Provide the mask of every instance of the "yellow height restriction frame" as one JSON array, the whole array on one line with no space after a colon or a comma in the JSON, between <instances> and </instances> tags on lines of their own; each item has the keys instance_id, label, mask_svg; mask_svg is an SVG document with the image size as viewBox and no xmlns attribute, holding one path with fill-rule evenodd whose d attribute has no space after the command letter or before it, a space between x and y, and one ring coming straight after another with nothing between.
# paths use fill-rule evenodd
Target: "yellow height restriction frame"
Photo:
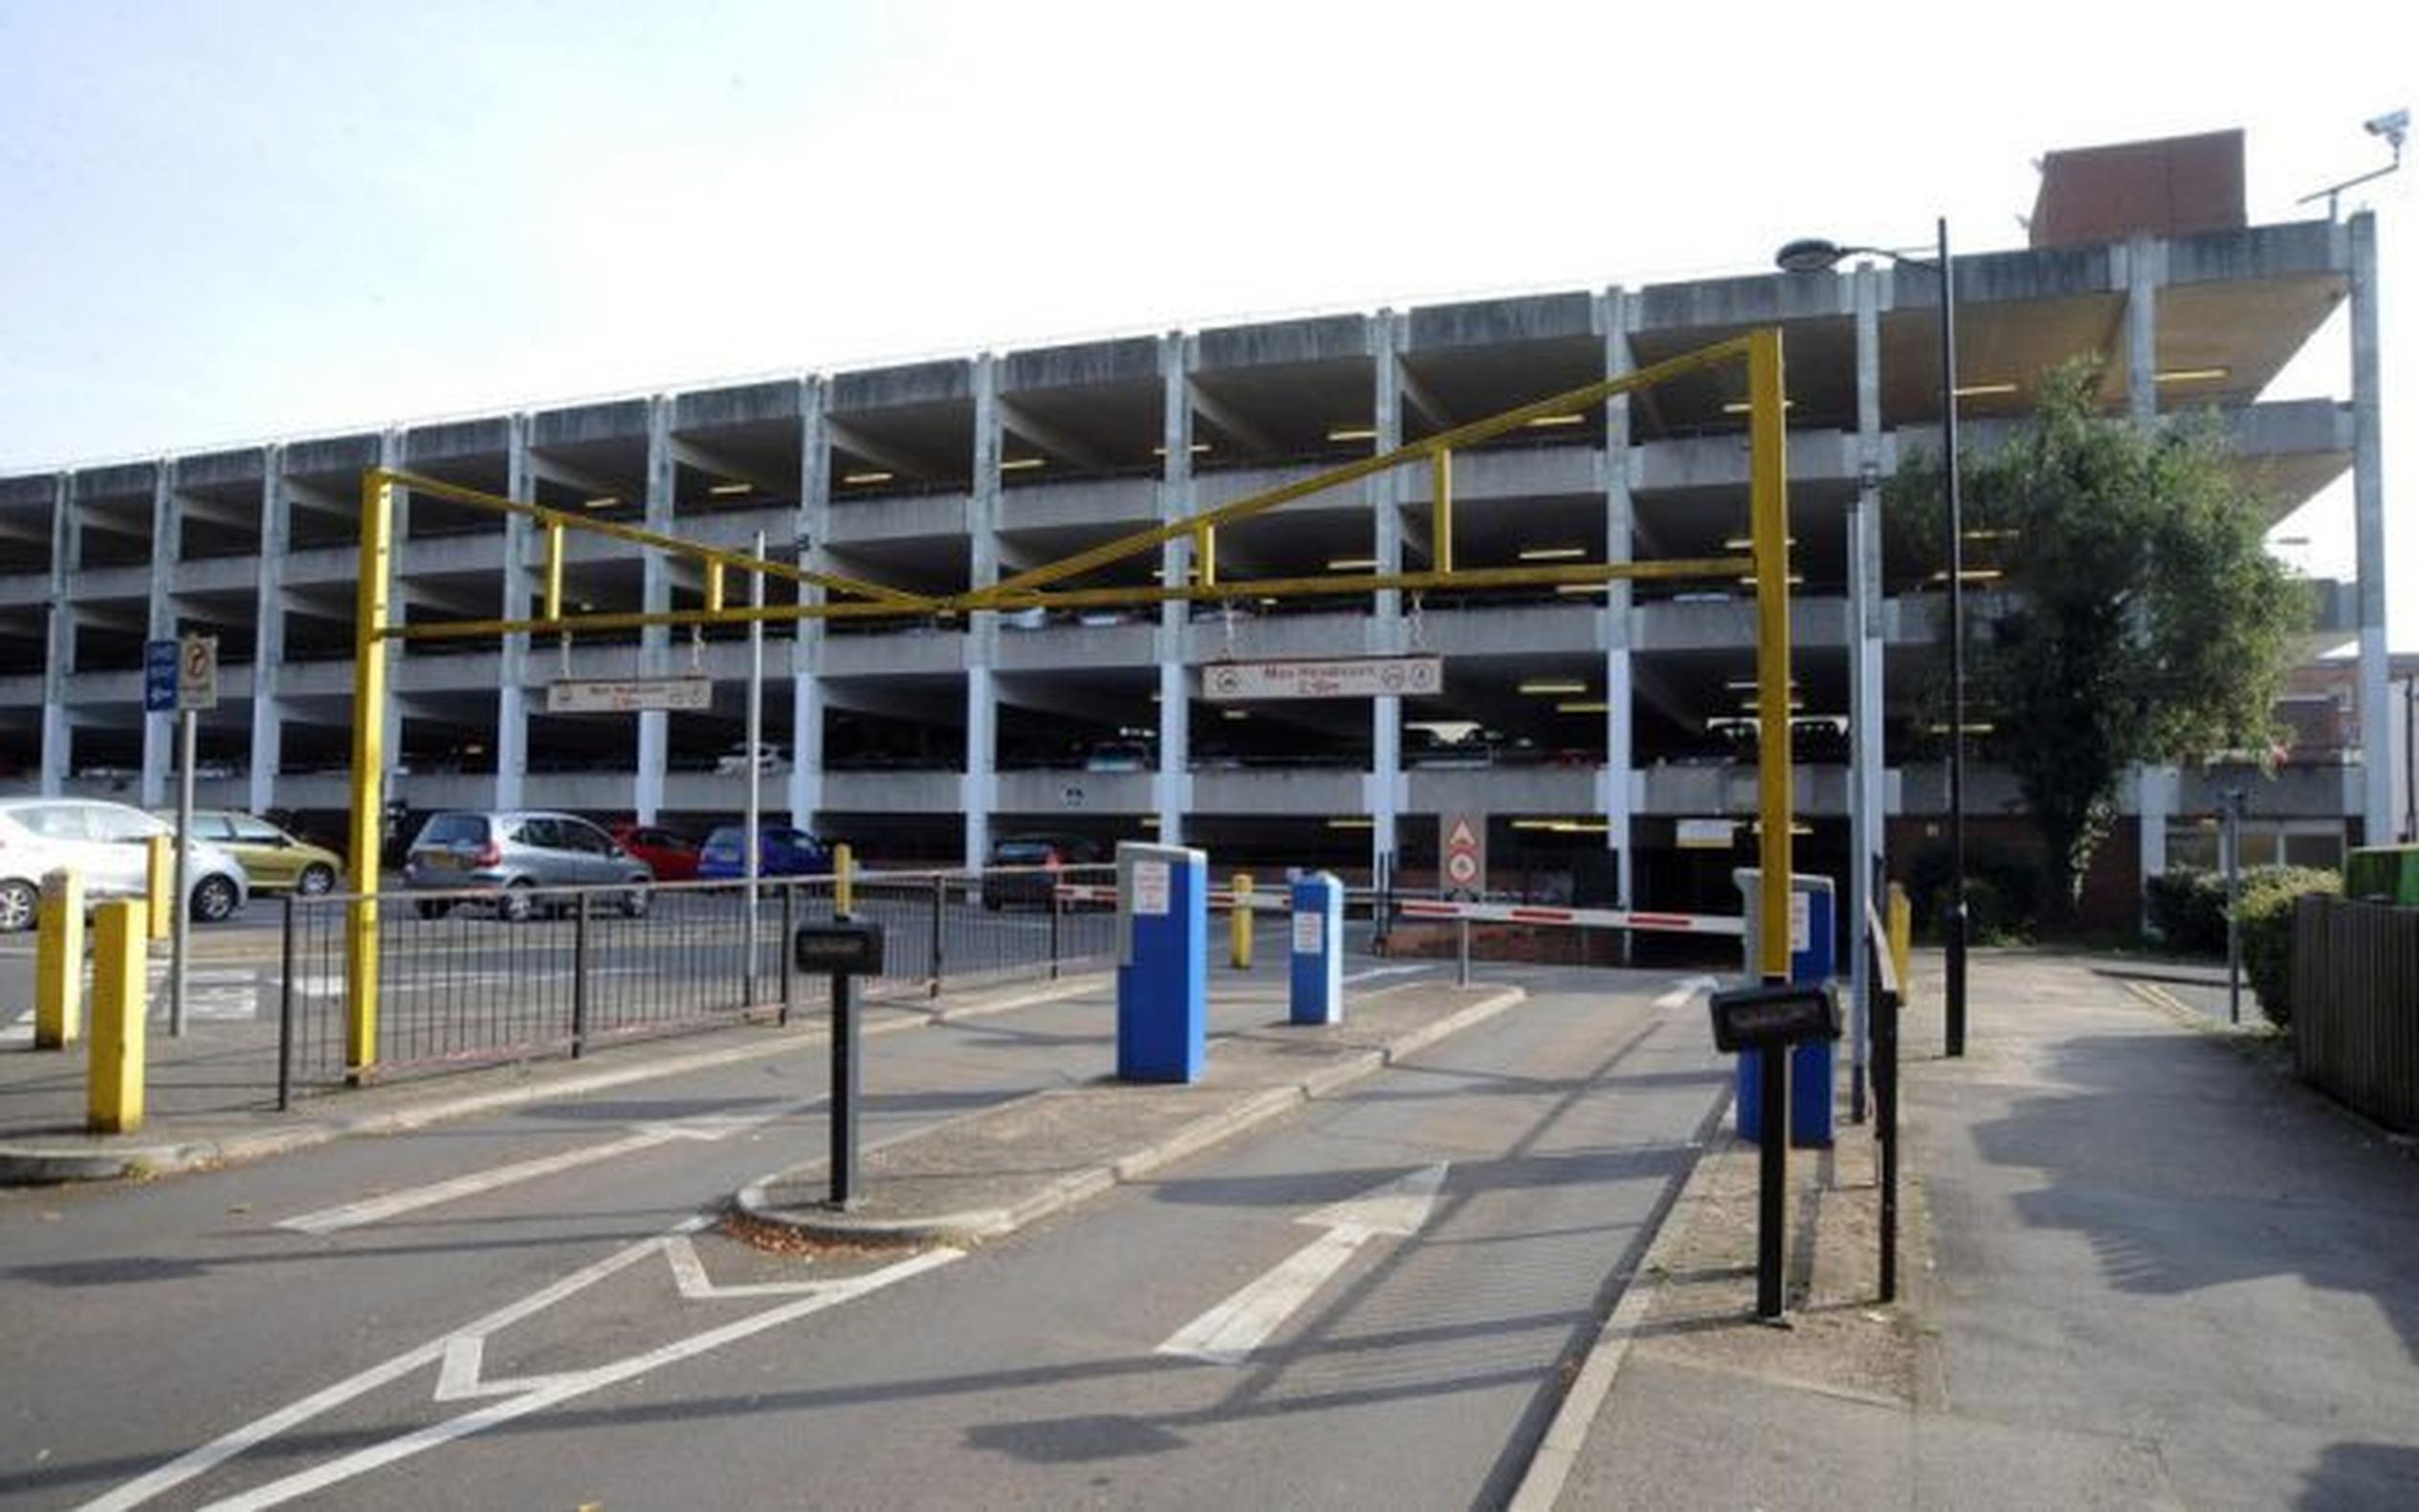
<instances>
[{"instance_id":1,"label":"yellow height restriction frame","mask_svg":"<svg viewBox=\"0 0 2419 1512\"><path fill-rule=\"evenodd\" d=\"M1791 662L1783 345L1778 328L1762 328L1246 496L1191 516L1133 533L990 584L956 594L929 595L808 569L637 527L566 513L389 468L363 473L357 621L350 859L354 893L347 916L348 1072L357 1079L375 1067L378 1003L378 870L386 757L384 739L388 642L789 622L810 619L944 616L1057 606L1072 608L1167 602L1533 586L1599 585L1621 580L1726 581L1751 573L1756 602L1760 899L1765 930L1757 964L1768 980L1788 976L1792 818L1789 706ZM1454 560L1454 453L1543 421L1578 415L1614 398L1704 370L1737 365L1747 368L1750 454L1750 555L1697 559L1462 568ZM1431 564L1422 570L1229 581L1217 573L1217 534L1293 502L1418 464L1431 474ZM389 597L394 495L400 490L533 520L545 548L538 616L395 625ZM600 536L700 564L706 585L700 609L562 613L566 541L574 533ZM1057 585L1182 538L1193 544L1195 568L1187 581L1082 588ZM793 581L802 590L797 603L734 604L726 588L733 574Z\"/></svg>"}]
</instances>

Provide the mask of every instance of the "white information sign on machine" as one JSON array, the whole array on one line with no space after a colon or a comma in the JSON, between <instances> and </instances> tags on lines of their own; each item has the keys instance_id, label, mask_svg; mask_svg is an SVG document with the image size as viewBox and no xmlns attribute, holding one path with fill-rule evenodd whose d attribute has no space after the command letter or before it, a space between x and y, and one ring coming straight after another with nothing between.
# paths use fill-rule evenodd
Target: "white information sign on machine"
<instances>
[{"instance_id":1,"label":"white information sign on machine","mask_svg":"<svg viewBox=\"0 0 2419 1512\"><path fill-rule=\"evenodd\" d=\"M1432 696L1442 691L1442 660L1435 655L1307 660L1224 662L1206 667L1202 674L1203 698L1212 702L1396 696Z\"/></svg>"},{"instance_id":2,"label":"white information sign on machine","mask_svg":"<svg viewBox=\"0 0 2419 1512\"><path fill-rule=\"evenodd\" d=\"M712 708L712 680L703 676L664 678L558 680L548 686L547 711L551 713L594 712L628 712L657 710L697 712Z\"/></svg>"},{"instance_id":3,"label":"white information sign on machine","mask_svg":"<svg viewBox=\"0 0 2419 1512\"><path fill-rule=\"evenodd\" d=\"M1808 892L1792 890L1790 901L1790 947L1792 954L1805 953L1811 946L1811 900Z\"/></svg>"},{"instance_id":4,"label":"white information sign on machine","mask_svg":"<svg viewBox=\"0 0 2419 1512\"><path fill-rule=\"evenodd\" d=\"M1318 954L1324 950L1324 918L1318 911L1305 909L1292 914L1292 953L1299 954Z\"/></svg>"},{"instance_id":5,"label":"white information sign on machine","mask_svg":"<svg viewBox=\"0 0 2419 1512\"><path fill-rule=\"evenodd\" d=\"M1169 862L1156 860L1136 860L1133 871L1133 909L1137 916L1167 916L1171 910L1171 870Z\"/></svg>"}]
</instances>

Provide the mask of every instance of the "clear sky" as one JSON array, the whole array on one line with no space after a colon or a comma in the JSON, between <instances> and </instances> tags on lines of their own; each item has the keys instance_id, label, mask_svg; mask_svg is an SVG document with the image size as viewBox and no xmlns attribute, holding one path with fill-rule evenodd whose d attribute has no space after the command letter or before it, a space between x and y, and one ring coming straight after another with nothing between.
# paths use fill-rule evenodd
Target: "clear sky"
<instances>
[{"instance_id":1,"label":"clear sky","mask_svg":"<svg viewBox=\"0 0 2419 1512\"><path fill-rule=\"evenodd\" d=\"M1915 246L1946 213L1962 250L2020 245L2044 150L2238 125L2248 131L2250 216L2259 222L2324 213L2297 197L2387 161L2362 121L2419 100L2386 5L2310 0L2283 26L2109 4L1761 6L1216 4L535 0L0 0L0 471L752 374L1323 307L1364 308L1489 290L1613 283L1765 268L1777 242L1805 232ZM2419 649L2419 453L2403 420L2419 389L2419 229L2408 224L2418 165L2347 198L2381 212L2394 643ZM2339 487L2274 533L2308 571L2349 574L2349 488ZM2270 395L2348 394L2340 317Z\"/></svg>"}]
</instances>

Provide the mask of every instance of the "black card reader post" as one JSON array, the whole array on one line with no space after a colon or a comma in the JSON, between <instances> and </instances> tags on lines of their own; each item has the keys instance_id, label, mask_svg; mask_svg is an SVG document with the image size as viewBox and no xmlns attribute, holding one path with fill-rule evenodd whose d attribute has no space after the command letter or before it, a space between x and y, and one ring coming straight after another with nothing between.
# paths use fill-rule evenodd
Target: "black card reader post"
<instances>
[{"instance_id":1,"label":"black card reader post","mask_svg":"<svg viewBox=\"0 0 2419 1512\"><path fill-rule=\"evenodd\" d=\"M1757 1317L1775 1324L1784 1318L1784 1257L1787 1234L1787 1154L1790 1129L1788 1051L1798 1042L1818 1039L1837 1040L1842 1032L1839 1005L1827 985L1815 983L1772 983L1714 993L1709 1001L1716 1049L1730 1055L1754 1050L1764 1057L1759 1084L1760 1110L1757 1292Z\"/></svg>"}]
</instances>

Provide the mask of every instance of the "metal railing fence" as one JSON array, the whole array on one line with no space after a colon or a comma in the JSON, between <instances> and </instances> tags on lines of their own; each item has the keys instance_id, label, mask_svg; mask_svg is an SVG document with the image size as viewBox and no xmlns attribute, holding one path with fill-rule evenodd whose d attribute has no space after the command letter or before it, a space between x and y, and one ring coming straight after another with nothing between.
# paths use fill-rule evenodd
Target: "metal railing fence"
<instances>
[{"instance_id":1,"label":"metal railing fence","mask_svg":"<svg viewBox=\"0 0 2419 1512\"><path fill-rule=\"evenodd\" d=\"M522 1059L579 1054L600 1044L823 1007L828 983L794 972L789 942L796 926L835 917L835 880L823 877L761 879L752 920L744 883L726 881L517 889L407 890L381 894L378 926L379 1013L374 1059L377 1076L421 1074ZM865 986L868 1000L939 994L944 984L1046 975L1103 959L1114 951L1114 909L1066 899L1061 884L1111 886L1114 866L858 874L851 916L885 927L885 974ZM330 893L284 903L279 1013L278 1106L288 1107L296 1090L337 1085L348 1081L345 931L352 894Z\"/></svg>"}]
</instances>

